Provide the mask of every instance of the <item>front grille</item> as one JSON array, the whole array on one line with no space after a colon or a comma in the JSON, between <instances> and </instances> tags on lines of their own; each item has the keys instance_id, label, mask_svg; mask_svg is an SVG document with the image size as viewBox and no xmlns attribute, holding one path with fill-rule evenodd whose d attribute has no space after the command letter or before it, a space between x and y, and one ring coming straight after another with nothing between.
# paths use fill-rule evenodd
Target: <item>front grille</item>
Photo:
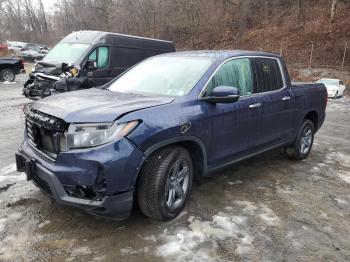
<instances>
[{"instance_id":1,"label":"front grille","mask_svg":"<svg viewBox=\"0 0 350 262\"><path fill-rule=\"evenodd\" d=\"M42 113L37 111L30 110L26 117L26 129L28 138L31 144L37 149L44 153L48 154L52 157L56 157L61 150L61 140L64 139L64 132L67 128L67 124L62 120Z\"/></svg>"},{"instance_id":2,"label":"front grille","mask_svg":"<svg viewBox=\"0 0 350 262\"><path fill-rule=\"evenodd\" d=\"M44 180L38 176L36 175L34 175L33 180L36 185L42 190L46 193L50 195L52 195L52 192L48 183Z\"/></svg>"}]
</instances>

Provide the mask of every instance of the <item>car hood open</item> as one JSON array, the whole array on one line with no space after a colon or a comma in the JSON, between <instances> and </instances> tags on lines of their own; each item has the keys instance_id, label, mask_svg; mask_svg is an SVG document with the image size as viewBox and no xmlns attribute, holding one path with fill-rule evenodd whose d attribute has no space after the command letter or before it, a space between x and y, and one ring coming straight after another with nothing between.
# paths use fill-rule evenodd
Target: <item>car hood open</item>
<instances>
[{"instance_id":1,"label":"car hood open","mask_svg":"<svg viewBox=\"0 0 350 262\"><path fill-rule=\"evenodd\" d=\"M175 99L171 97L155 96L146 96L138 94L114 92L95 88L90 89L70 92L51 96L36 102L31 105L31 109L39 111L52 116L58 117L68 123L82 123L105 122L113 121L128 113L138 110L159 105L170 103Z\"/></svg>"}]
</instances>

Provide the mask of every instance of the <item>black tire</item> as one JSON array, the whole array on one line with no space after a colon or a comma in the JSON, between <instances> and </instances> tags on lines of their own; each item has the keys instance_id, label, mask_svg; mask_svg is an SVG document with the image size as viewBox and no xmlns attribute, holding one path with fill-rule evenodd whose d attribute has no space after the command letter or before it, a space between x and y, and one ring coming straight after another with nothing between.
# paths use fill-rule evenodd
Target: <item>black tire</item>
<instances>
[{"instance_id":1,"label":"black tire","mask_svg":"<svg viewBox=\"0 0 350 262\"><path fill-rule=\"evenodd\" d=\"M0 72L0 78L2 81L6 81L13 82L15 79L15 74L13 70L11 69L5 69Z\"/></svg>"},{"instance_id":2,"label":"black tire","mask_svg":"<svg viewBox=\"0 0 350 262\"><path fill-rule=\"evenodd\" d=\"M313 143L314 139L315 130L313 122L307 119L305 119L302 124L299 130L296 138L293 144L287 147L285 147L285 151L289 158L295 160L302 160L306 158L309 154L312 148ZM304 138L305 140L305 136L308 131L309 129L311 132L311 137L309 142L309 146L308 148L304 147L304 150L302 146L303 140Z\"/></svg>"},{"instance_id":3,"label":"black tire","mask_svg":"<svg viewBox=\"0 0 350 262\"><path fill-rule=\"evenodd\" d=\"M334 98L335 99L339 98L338 97L338 91L336 91Z\"/></svg>"},{"instance_id":4,"label":"black tire","mask_svg":"<svg viewBox=\"0 0 350 262\"><path fill-rule=\"evenodd\" d=\"M143 214L153 219L165 221L173 219L182 211L191 192L193 177L193 165L191 157L187 150L180 146L169 146L154 153L150 156L142 170L139 177L137 187L137 197L139 206ZM182 200L177 203L180 205L173 209L168 206L167 198L169 198L170 190L167 195L166 188L169 185L168 182L172 176L174 168L178 163L182 163L182 165L186 167L186 173L188 169L188 177L186 174L187 187L186 192L184 192ZM175 198L175 188L174 191L174 196L170 198Z\"/></svg>"}]
</instances>

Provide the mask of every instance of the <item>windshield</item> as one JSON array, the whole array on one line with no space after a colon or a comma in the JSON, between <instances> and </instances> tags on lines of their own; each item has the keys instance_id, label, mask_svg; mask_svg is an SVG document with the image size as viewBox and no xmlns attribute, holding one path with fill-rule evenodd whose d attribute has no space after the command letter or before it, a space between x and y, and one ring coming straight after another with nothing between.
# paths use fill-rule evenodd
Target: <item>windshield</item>
<instances>
[{"instance_id":1,"label":"windshield","mask_svg":"<svg viewBox=\"0 0 350 262\"><path fill-rule=\"evenodd\" d=\"M186 94L193 88L203 75L209 68L212 63L212 59L205 57L153 57L142 62L124 74L109 86L109 90L119 92L125 92L146 93L170 96L181 96Z\"/></svg>"},{"instance_id":2,"label":"windshield","mask_svg":"<svg viewBox=\"0 0 350 262\"><path fill-rule=\"evenodd\" d=\"M338 84L338 80L330 79L321 79L317 82L330 85L336 85Z\"/></svg>"},{"instance_id":3,"label":"windshield","mask_svg":"<svg viewBox=\"0 0 350 262\"><path fill-rule=\"evenodd\" d=\"M90 46L89 44L73 43L58 43L46 56L42 61L49 62L74 63Z\"/></svg>"}]
</instances>

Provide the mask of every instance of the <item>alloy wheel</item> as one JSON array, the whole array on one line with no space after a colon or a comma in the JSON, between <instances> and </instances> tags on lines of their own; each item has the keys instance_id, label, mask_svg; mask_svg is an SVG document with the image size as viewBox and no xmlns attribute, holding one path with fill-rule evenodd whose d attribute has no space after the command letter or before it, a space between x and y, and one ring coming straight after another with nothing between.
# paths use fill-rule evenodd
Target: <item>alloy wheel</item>
<instances>
[{"instance_id":1,"label":"alloy wheel","mask_svg":"<svg viewBox=\"0 0 350 262\"><path fill-rule=\"evenodd\" d=\"M306 154L308 153L311 148L312 144L313 134L312 135L312 130L311 128L307 126L303 131L300 140L300 152L305 155Z\"/></svg>"},{"instance_id":2,"label":"alloy wheel","mask_svg":"<svg viewBox=\"0 0 350 262\"><path fill-rule=\"evenodd\" d=\"M2 74L2 78L4 81L8 81L9 82L13 81L14 77L14 76L13 72L12 72L8 70L4 70Z\"/></svg>"},{"instance_id":3,"label":"alloy wheel","mask_svg":"<svg viewBox=\"0 0 350 262\"><path fill-rule=\"evenodd\" d=\"M190 169L188 164L186 160L182 159L177 159L174 163L171 168L167 179L165 187L165 199L167 207L171 210L178 208L183 202L186 198L187 193L189 186L189 180L190 174L189 176Z\"/></svg>"}]
</instances>

